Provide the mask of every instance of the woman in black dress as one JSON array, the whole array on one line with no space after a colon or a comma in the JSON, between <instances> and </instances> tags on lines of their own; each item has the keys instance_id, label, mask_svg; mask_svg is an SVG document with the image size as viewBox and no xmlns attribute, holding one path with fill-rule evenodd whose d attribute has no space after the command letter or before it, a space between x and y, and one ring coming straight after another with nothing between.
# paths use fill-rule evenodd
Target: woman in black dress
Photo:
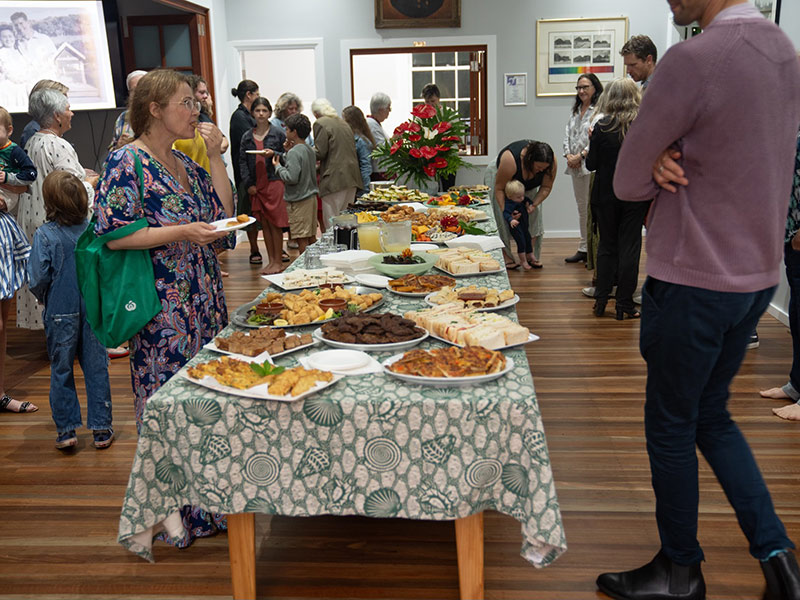
<instances>
[{"instance_id":1,"label":"woman in black dress","mask_svg":"<svg viewBox=\"0 0 800 600\"><path fill-rule=\"evenodd\" d=\"M586 168L596 172L591 197L591 207L594 220L598 226L600 240L598 249L594 315L603 316L611 292L615 273L617 274L616 319L637 318L641 315L634 307L633 294L637 284L642 237L641 232L650 202L622 202L614 195L613 180L619 151L628 128L638 113L641 96L639 89L630 78L613 80L605 89L599 100L596 112L605 115L595 126L591 134L589 151L586 160Z\"/></svg>"},{"instance_id":2,"label":"woman in black dress","mask_svg":"<svg viewBox=\"0 0 800 600\"><path fill-rule=\"evenodd\" d=\"M241 189L240 156L240 146L242 138L246 131L251 131L256 125L255 120L250 113L250 109L255 99L259 97L259 89L258 84L251 80L242 80L237 87L231 90L232 95L238 98L241 103L231 115L229 128L230 136L231 161L234 175L234 180L238 197L237 214L250 214L251 210L249 196L246 189ZM257 224L255 223L245 229L250 247L250 264L262 264L262 258L258 248L257 240L258 232Z\"/></svg>"}]
</instances>

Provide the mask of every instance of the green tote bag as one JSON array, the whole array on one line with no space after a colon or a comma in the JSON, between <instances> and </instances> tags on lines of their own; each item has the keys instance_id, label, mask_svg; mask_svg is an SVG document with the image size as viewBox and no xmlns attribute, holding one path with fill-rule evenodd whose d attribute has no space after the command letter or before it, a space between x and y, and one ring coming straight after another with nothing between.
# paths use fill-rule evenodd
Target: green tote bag
<instances>
[{"instance_id":1,"label":"green tote bag","mask_svg":"<svg viewBox=\"0 0 800 600\"><path fill-rule=\"evenodd\" d=\"M93 217L88 227L81 235L76 243L75 258L79 289L85 303L88 322L98 339L107 347L115 347L128 340L141 330L151 319L161 311L161 303L156 292L153 266L149 250L110 250L105 243L127 236L149 225L144 218L99 237L94 232L97 217ZM140 184L140 202L143 202L144 182L141 163L138 156L133 152L137 174Z\"/></svg>"}]
</instances>

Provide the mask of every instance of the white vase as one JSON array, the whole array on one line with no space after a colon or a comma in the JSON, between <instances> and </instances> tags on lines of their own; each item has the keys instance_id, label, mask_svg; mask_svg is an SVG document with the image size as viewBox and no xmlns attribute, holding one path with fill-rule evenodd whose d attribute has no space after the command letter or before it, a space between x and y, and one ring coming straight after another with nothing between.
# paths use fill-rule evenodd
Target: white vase
<instances>
[{"instance_id":1,"label":"white vase","mask_svg":"<svg viewBox=\"0 0 800 600\"><path fill-rule=\"evenodd\" d=\"M439 183L438 179L430 178L426 178L421 185L417 183L407 175L404 175L399 177L396 181L397 185L404 185L411 189L416 189L429 194L429 195L434 196L439 194Z\"/></svg>"}]
</instances>

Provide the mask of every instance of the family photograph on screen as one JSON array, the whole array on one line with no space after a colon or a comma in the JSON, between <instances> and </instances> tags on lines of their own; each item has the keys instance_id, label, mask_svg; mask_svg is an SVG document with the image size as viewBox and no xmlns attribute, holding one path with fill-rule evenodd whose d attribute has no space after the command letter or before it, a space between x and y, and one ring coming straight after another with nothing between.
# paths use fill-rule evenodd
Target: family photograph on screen
<instances>
[{"instance_id":1,"label":"family photograph on screen","mask_svg":"<svg viewBox=\"0 0 800 600\"><path fill-rule=\"evenodd\" d=\"M12 2L0 1L0 105L12 112L26 112L28 95L32 86L41 79L53 79L66 85L68 89L72 109L109 108L115 105L108 51L101 4L94 1L50 1Z\"/></svg>"}]
</instances>

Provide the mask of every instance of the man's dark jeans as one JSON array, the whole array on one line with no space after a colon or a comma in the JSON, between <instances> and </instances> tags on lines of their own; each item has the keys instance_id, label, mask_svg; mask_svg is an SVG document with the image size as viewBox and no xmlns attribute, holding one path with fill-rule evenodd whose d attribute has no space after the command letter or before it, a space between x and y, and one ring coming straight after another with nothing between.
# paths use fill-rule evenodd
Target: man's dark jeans
<instances>
[{"instance_id":1,"label":"man's dark jeans","mask_svg":"<svg viewBox=\"0 0 800 600\"><path fill-rule=\"evenodd\" d=\"M677 563L687 565L701 561L704 557L697 538L699 490L696 445L712 468L736 513L740 526L750 543L750 553L757 558L765 558L774 550L794 547L774 509L769 493L746 441L726 408L730 384L744 357L750 335L773 295L775 287L751 293L727 293L668 283L648 277L643 288L640 349L648 368L645 413L645 430L656 502L656 517L662 546L668 557Z\"/></svg>"}]
</instances>

